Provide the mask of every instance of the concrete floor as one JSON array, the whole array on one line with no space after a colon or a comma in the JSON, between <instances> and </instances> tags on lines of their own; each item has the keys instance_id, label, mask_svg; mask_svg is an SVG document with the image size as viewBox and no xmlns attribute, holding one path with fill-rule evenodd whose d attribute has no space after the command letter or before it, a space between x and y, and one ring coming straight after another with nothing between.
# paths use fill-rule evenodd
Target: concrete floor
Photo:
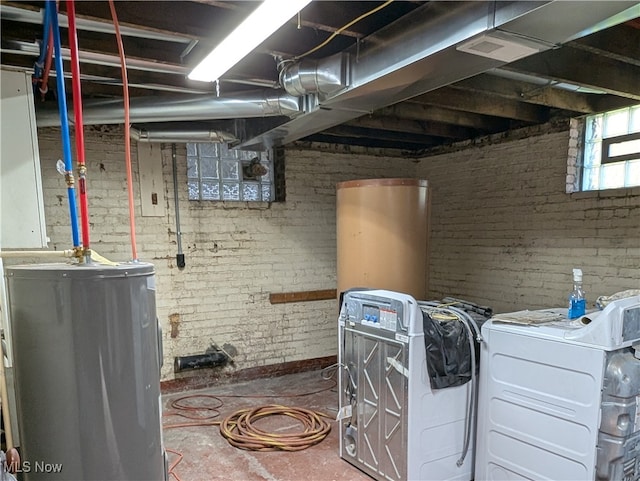
<instances>
[{"instance_id":1,"label":"concrete floor","mask_svg":"<svg viewBox=\"0 0 640 481\"><path fill-rule=\"evenodd\" d=\"M332 430L323 441L303 451L291 452L256 452L239 449L230 445L220 433L218 426L183 427L164 430L164 443L166 448L180 452L184 458L174 469L175 476L169 479L183 481L340 481L368 481L372 479L339 457L338 423L331 420ZM324 381L319 370L266 379L262 379L234 384L226 384L213 388L163 396L164 424L190 422L190 420L168 414L175 411L170 405L171 401L183 395L208 394L219 396L224 404L218 410L220 414L215 420L220 420L238 409L273 404L280 404L293 407L301 407L325 413L335 420L338 403L337 388L332 381ZM301 428L298 423L283 416L276 416L260 421L267 431L291 429L298 432ZM198 398L185 402L211 404L212 399ZM287 397L291 395L323 390L312 395ZM170 464L179 457L170 453Z\"/></svg>"}]
</instances>

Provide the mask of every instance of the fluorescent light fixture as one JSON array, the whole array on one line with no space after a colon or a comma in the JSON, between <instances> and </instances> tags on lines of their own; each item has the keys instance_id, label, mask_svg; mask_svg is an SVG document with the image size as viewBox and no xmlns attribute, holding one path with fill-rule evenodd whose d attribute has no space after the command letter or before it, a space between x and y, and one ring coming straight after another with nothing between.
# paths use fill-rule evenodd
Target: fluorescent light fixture
<instances>
[{"instance_id":1,"label":"fluorescent light fixture","mask_svg":"<svg viewBox=\"0 0 640 481\"><path fill-rule=\"evenodd\" d=\"M188 76L190 80L206 81L211 82L217 80L248 54L274 33L283 25L307 5L312 0L264 0L240 25L194 68Z\"/></svg>"}]
</instances>

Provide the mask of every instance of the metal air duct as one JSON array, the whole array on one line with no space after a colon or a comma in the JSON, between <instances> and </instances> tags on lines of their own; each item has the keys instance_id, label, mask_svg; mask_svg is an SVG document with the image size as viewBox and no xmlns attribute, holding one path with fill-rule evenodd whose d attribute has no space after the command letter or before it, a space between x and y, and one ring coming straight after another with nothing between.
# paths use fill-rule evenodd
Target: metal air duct
<instances>
[{"instance_id":1,"label":"metal air duct","mask_svg":"<svg viewBox=\"0 0 640 481\"><path fill-rule=\"evenodd\" d=\"M304 59L298 62L289 64L284 64L280 73L280 82L286 92L292 95L301 96L309 93L332 94L347 86L348 80L349 56L345 53L341 53L318 61L309 59Z\"/></svg>"},{"instance_id":2,"label":"metal air duct","mask_svg":"<svg viewBox=\"0 0 640 481\"><path fill-rule=\"evenodd\" d=\"M230 98L202 95L194 97L167 97L160 100L152 97L133 98L130 102L130 119L132 123L183 121L246 118L277 116L287 116L292 117L300 113L298 98L281 91L259 91L246 93ZM114 100L90 102L83 103L83 121L85 125L108 124L120 124L124 122L124 111L123 100ZM60 121L57 109L39 109L36 113L38 127L60 126ZM71 111L68 117L73 118Z\"/></svg>"},{"instance_id":3,"label":"metal air duct","mask_svg":"<svg viewBox=\"0 0 640 481\"><path fill-rule=\"evenodd\" d=\"M576 2L557 1L429 2L365 39L349 51L348 82L344 88L326 93L321 73L305 64L284 64L280 77L283 85L290 93L315 98L315 102L307 98L305 113L286 123L242 142L239 147L251 150L260 150L264 145L285 144L340 124L386 106L391 105L505 64L503 60L458 51L458 46L483 35L498 38L511 47L521 43L525 55L557 47L563 43L637 16L639 5L623 1L589 2L588 7Z\"/></svg>"}]
</instances>

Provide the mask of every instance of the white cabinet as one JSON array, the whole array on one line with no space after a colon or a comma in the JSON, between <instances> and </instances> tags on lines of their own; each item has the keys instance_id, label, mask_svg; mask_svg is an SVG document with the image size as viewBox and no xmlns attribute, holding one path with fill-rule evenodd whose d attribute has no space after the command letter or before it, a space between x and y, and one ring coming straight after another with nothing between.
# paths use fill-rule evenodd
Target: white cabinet
<instances>
[{"instance_id":1,"label":"white cabinet","mask_svg":"<svg viewBox=\"0 0 640 481\"><path fill-rule=\"evenodd\" d=\"M30 75L23 72L10 71L2 69L1 74L1 119L0 196L0 245L3 249L20 248L41 248L47 246L47 242L43 198L34 106Z\"/></svg>"}]
</instances>

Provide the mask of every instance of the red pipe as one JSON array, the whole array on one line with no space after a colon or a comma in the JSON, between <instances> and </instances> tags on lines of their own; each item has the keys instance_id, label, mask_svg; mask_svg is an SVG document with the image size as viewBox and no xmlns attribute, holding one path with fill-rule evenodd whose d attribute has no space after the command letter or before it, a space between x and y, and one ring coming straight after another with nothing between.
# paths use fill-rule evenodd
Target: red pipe
<instances>
[{"instance_id":1,"label":"red pipe","mask_svg":"<svg viewBox=\"0 0 640 481\"><path fill-rule=\"evenodd\" d=\"M53 53L54 46L53 45L53 31L51 28L49 31L47 51L46 58L45 66L42 79L40 80L41 84L39 89L41 96L41 100L44 101L45 100L45 96L48 91L48 81L51 68Z\"/></svg>"},{"instance_id":2,"label":"red pipe","mask_svg":"<svg viewBox=\"0 0 640 481\"><path fill-rule=\"evenodd\" d=\"M130 108L127 71L125 54L114 2L113 0L109 0L111 14L114 24L119 52L120 56L123 85L124 109L124 114L125 159L126 163L129 212L130 231L132 255L133 261L138 261L136 242L135 227L135 218L133 188L131 160L130 133Z\"/></svg>"},{"instance_id":3,"label":"red pipe","mask_svg":"<svg viewBox=\"0 0 640 481\"><path fill-rule=\"evenodd\" d=\"M82 101L79 58L78 51L78 44L75 13L75 4L74 0L67 0L67 10L69 26L69 41L71 53L72 84L73 90L73 98L75 122L76 146L77 159L79 174L78 184L79 186L80 210L83 249L87 257L90 258L90 244L89 225L88 202L86 187L86 173Z\"/></svg>"}]
</instances>

